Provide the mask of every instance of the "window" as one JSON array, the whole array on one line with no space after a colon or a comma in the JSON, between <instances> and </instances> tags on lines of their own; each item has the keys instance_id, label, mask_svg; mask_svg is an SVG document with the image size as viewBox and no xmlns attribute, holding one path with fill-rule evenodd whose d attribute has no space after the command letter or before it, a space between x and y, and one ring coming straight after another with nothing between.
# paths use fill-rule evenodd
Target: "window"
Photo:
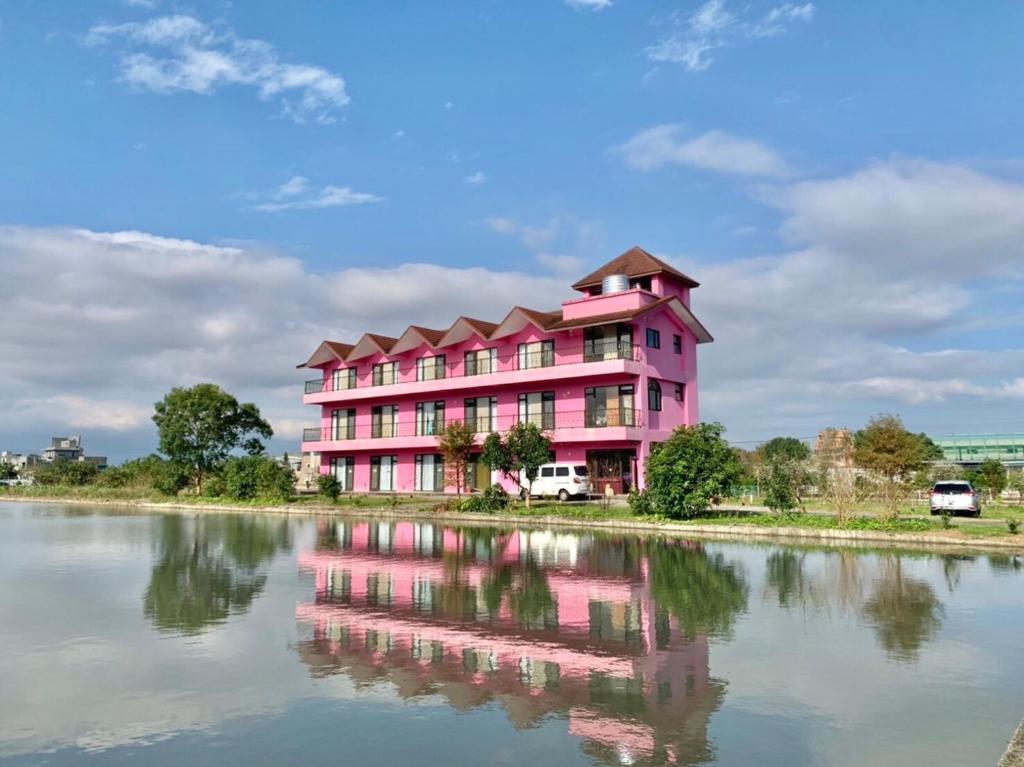
<instances>
[{"instance_id":1,"label":"window","mask_svg":"<svg viewBox=\"0 0 1024 767\"><path fill-rule=\"evenodd\" d=\"M540 476L545 478L549 478L554 476L554 467L542 467L540 471Z\"/></svg>"},{"instance_id":2,"label":"window","mask_svg":"<svg viewBox=\"0 0 1024 767\"><path fill-rule=\"evenodd\" d=\"M372 385L376 386L393 384L398 381L398 362L390 362L388 363L377 363L372 366Z\"/></svg>"},{"instance_id":3,"label":"window","mask_svg":"<svg viewBox=\"0 0 1024 767\"><path fill-rule=\"evenodd\" d=\"M632 426L636 424L634 408L634 387L630 385L594 387L585 389L585 426L589 428L616 426Z\"/></svg>"},{"instance_id":4,"label":"window","mask_svg":"<svg viewBox=\"0 0 1024 767\"><path fill-rule=\"evenodd\" d=\"M569 477L569 467L555 467L555 477Z\"/></svg>"},{"instance_id":5,"label":"window","mask_svg":"<svg viewBox=\"0 0 1024 767\"><path fill-rule=\"evenodd\" d=\"M355 438L355 433L356 413L355 409L338 409L332 410L331 417L331 440L349 440Z\"/></svg>"},{"instance_id":6,"label":"window","mask_svg":"<svg viewBox=\"0 0 1024 767\"><path fill-rule=\"evenodd\" d=\"M482 491L492 485L492 474L491 470L481 459L480 454L474 454L469 457L466 464L466 470L465 487Z\"/></svg>"},{"instance_id":7,"label":"window","mask_svg":"<svg viewBox=\"0 0 1024 767\"><path fill-rule=\"evenodd\" d=\"M465 423L470 430L476 433L489 433L497 430L496 418L497 414L497 397L486 397L469 398L464 401L465 412L464 417Z\"/></svg>"},{"instance_id":8,"label":"window","mask_svg":"<svg viewBox=\"0 0 1024 767\"><path fill-rule=\"evenodd\" d=\"M397 456L370 456L370 491L391 491L395 489L397 469Z\"/></svg>"},{"instance_id":9,"label":"window","mask_svg":"<svg viewBox=\"0 0 1024 767\"><path fill-rule=\"evenodd\" d=\"M464 359L465 375L469 376L472 375L485 374L497 371L496 349L492 348L465 352Z\"/></svg>"},{"instance_id":10,"label":"window","mask_svg":"<svg viewBox=\"0 0 1024 767\"><path fill-rule=\"evenodd\" d=\"M676 383L674 386L674 397L676 401L683 402L684 400L684 384Z\"/></svg>"},{"instance_id":11,"label":"window","mask_svg":"<svg viewBox=\"0 0 1024 767\"><path fill-rule=\"evenodd\" d=\"M376 406L371 409L371 438L386 438L398 436L397 428L398 414L398 406L388 405L386 406Z\"/></svg>"},{"instance_id":12,"label":"window","mask_svg":"<svg viewBox=\"0 0 1024 767\"><path fill-rule=\"evenodd\" d=\"M633 343L631 326L620 323L587 328L584 331L584 361L589 362L614 359L633 359Z\"/></svg>"},{"instance_id":13,"label":"window","mask_svg":"<svg viewBox=\"0 0 1024 767\"><path fill-rule=\"evenodd\" d=\"M648 385L648 403L650 411L662 411L662 394L660 385L658 381L654 379L650 379Z\"/></svg>"},{"instance_id":14,"label":"window","mask_svg":"<svg viewBox=\"0 0 1024 767\"><path fill-rule=\"evenodd\" d=\"M442 456L431 454L416 454L415 459L415 467L414 490L424 492L443 492L445 484L444 477L444 462Z\"/></svg>"},{"instance_id":15,"label":"window","mask_svg":"<svg viewBox=\"0 0 1024 767\"><path fill-rule=\"evenodd\" d=\"M554 340L548 340L539 342L521 343L518 347L518 369L528 369L554 366Z\"/></svg>"},{"instance_id":16,"label":"window","mask_svg":"<svg viewBox=\"0 0 1024 767\"><path fill-rule=\"evenodd\" d=\"M338 391L356 388L356 379L357 367L350 367L348 368L340 368L333 371L331 382L331 391Z\"/></svg>"},{"instance_id":17,"label":"window","mask_svg":"<svg viewBox=\"0 0 1024 767\"><path fill-rule=\"evenodd\" d=\"M341 491L350 491L354 489L354 458L350 457L332 457L330 460L330 473L338 480Z\"/></svg>"},{"instance_id":18,"label":"window","mask_svg":"<svg viewBox=\"0 0 1024 767\"><path fill-rule=\"evenodd\" d=\"M555 421L554 402L555 396L553 391L546 392L524 393L519 395L519 421L525 423L532 423L542 429L549 430L555 428Z\"/></svg>"},{"instance_id":19,"label":"window","mask_svg":"<svg viewBox=\"0 0 1024 767\"><path fill-rule=\"evenodd\" d=\"M446 372L445 362L446 358L444 354L430 357L421 357L416 360L417 381L424 381L441 379L445 378Z\"/></svg>"},{"instance_id":20,"label":"window","mask_svg":"<svg viewBox=\"0 0 1024 767\"><path fill-rule=\"evenodd\" d=\"M649 327L646 331L646 343L649 348L660 349L660 331Z\"/></svg>"},{"instance_id":21,"label":"window","mask_svg":"<svg viewBox=\"0 0 1024 767\"><path fill-rule=\"evenodd\" d=\"M682 353L681 336L677 334L673 334L672 340L673 346L673 353L679 355Z\"/></svg>"},{"instance_id":22,"label":"window","mask_svg":"<svg viewBox=\"0 0 1024 767\"><path fill-rule=\"evenodd\" d=\"M445 411L445 401L423 402L416 404L416 436L436 436L444 429Z\"/></svg>"}]
</instances>

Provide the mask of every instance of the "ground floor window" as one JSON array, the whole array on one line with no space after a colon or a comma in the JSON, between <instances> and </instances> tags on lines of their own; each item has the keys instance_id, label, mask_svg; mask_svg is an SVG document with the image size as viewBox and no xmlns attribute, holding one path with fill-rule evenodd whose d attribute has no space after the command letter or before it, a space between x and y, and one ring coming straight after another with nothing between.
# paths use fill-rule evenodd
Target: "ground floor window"
<instances>
[{"instance_id":1,"label":"ground floor window","mask_svg":"<svg viewBox=\"0 0 1024 767\"><path fill-rule=\"evenodd\" d=\"M394 491L396 486L397 456L370 456L370 491Z\"/></svg>"},{"instance_id":2,"label":"ground floor window","mask_svg":"<svg viewBox=\"0 0 1024 767\"><path fill-rule=\"evenodd\" d=\"M483 462L479 454L475 454L470 456L466 463L465 476L465 488L482 491L490 487L492 474L490 467Z\"/></svg>"},{"instance_id":3,"label":"ground floor window","mask_svg":"<svg viewBox=\"0 0 1024 767\"><path fill-rule=\"evenodd\" d=\"M415 479L414 490L422 492L442 492L444 488L444 462L442 456L433 454L416 454L415 459Z\"/></svg>"},{"instance_id":4,"label":"ground floor window","mask_svg":"<svg viewBox=\"0 0 1024 767\"><path fill-rule=\"evenodd\" d=\"M350 491L354 489L354 458L350 457L332 457L330 460L330 473L338 480L341 491Z\"/></svg>"}]
</instances>

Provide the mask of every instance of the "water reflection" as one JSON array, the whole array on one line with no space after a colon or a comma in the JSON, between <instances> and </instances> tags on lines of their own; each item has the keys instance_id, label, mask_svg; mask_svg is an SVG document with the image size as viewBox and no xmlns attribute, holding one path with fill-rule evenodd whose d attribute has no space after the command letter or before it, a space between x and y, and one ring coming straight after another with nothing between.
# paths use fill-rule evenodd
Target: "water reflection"
<instances>
[{"instance_id":1,"label":"water reflection","mask_svg":"<svg viewBox=\"0 0 1024 767\"><path fill-rule=\"evenodd\" d=\"M155 560L143 598L144 614L158 629L189 635L200 633L208 626L223 622L229 615L245 612L265 588L267 578L265 568L279 550L289 549L292 543L288 520L236 515L204 515L192 518L179 515L156 517Z\"/></svg>"},{"instance_id":2,"label":"water reflection","mask_svg":"<svg viewBox=\"0 0 1024 767\"><path fill-rule=\"evenodd\" d=\"M725 557L690 542L657 542L524 531L461 530L414 522L324 523L315 550L298 556L300 568L316 573L316 600L298 607L299 622L312 624L312 639L299 645L299 653L315 676L343 673L362 686L388 679L404 699L437 694L458 710L497 702L517 728L530 728L552 713L563 717L585 753L607 763L702 764L714 758L707 734L709 716L723 701L726 685L709 674L708 637L727 635L746 606L747 586L741 569Z\"/></svg>"}]
</instances>

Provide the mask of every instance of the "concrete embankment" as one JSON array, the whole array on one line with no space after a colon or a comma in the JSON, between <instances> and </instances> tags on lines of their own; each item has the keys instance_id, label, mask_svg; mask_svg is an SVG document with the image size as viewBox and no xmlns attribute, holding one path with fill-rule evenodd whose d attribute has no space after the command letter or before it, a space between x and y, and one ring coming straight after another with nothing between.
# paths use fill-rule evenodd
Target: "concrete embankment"
<instances>
[{"instance_id":1,"label":"concrete embankment","mask_svg":"<svg viewBox=\"0 0 1024 767\"><path fill-rule=\"evenodd\" d=\"M997 767L1024 767L1024 720L1018 727Z\"/></svg>"}]
</instances>

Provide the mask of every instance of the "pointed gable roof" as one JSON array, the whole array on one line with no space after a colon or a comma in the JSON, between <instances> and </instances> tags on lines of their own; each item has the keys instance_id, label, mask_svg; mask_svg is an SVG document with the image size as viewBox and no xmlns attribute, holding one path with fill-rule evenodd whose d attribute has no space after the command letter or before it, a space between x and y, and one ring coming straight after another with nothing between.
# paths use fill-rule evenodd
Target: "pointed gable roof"
<instances>
[{"instance_id":1,"label":"pointed gable roof","mask_svg":"<svg viewBox=\"0 0 1024 767\"><path fill-rule=\"evenodd\" d=\"M397 339L377 334L369 333L364 334L346 357L347 360L354 360L369 356L377 352L387 354L397 341Z\"/></svg>"},{"instance_id":2,"label":"pointed gable roof","mask_svg":"<svg viewBox=\"0 0 1024 767\"><path fill-rule=\"evenodd\" d=\"M542 330L547 330L563 318L561 310L546 312L515 306L490 335L493 340L511 335L520 331L529 323Z\"/></svg>"},{"instance_id":3,"label":"pointed gable roof","mask_svg":"<svg viewBox=\"0 0 1024 767\"><path fill-rule=\"evenodd\" d=\"M420 326L410 325L390 349L390 354L397 354L413 350L424 344L434 348L447 331L427 328Z\"/></svg>"},{"instance_id":4,"label":"pointed gable roof","mask_svg":"<svg viewBox=\"0 0 1024 767\"><path fill-rule=\"evenodd\" d=\"M463 316L459 316L437 342L435 346L440 347L459 343L473 334L477 335L483 340L488 340L498 325L490 322Z\"/></svg>"},{"instance_id":5,"label":"pointed gable roof","mask_svg":"<svg viewBox=\"0 0 1024 767\"><path fill-rule=\"evenodd\" d=\"M298 368L309 368L318 367L336 360L344 360L350 354L354 347L353 345L331 341L323 341L317 348L307 361L296 366Z\"/></svg>"},{"instance_id":6,"label":"pointed gable roof","mask_svg":"<svg viewBox=\"0 0 1024 767\"><path fill-rule=\"evenodd\" d=\"M571 285L574 290L584 290L599 285L605 277L615 274L624 274L631 278L642 277L665 273L682 282L689 287L698 287L699 283L663 261L657 258L638 246L634 246L611 261Z\"/></svg>"}]
</instances>

